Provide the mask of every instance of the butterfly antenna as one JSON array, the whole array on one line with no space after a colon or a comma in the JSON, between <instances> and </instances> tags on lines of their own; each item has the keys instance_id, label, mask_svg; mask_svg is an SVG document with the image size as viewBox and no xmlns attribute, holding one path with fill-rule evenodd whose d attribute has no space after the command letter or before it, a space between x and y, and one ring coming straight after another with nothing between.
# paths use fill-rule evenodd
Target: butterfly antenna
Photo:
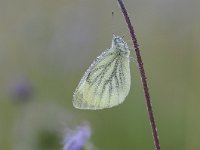
<instances>
[{"instance_id":1,"label":"butterfly antenna","mask_svg":"<svg viewBox=\"0 0 200 150\"><path fill-rule=\"evenodd\" d=\"M112 10L112 34L115 35L114 32L114 10Z\"/></svg>"}]
</instances>

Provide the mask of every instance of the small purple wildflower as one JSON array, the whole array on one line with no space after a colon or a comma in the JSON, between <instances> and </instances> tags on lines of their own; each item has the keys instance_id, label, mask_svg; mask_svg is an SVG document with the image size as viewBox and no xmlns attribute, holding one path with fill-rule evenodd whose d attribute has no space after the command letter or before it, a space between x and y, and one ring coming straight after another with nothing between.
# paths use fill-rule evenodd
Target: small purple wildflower
<instances>
[{"instance_id":1,"label":"small purple wildflower","mask_svg":"<svg viewBox=\"0 0 200 150\"><path fill-rule=\"evenodd\" d=\"M11 95L14 99L15 100L18 102L29 100L29 98L30 98L32 94L32 90L33 90L31 85L27 80L23 79L20 79L16 81L12 83L11 82L10 89L10 93Z\"/></svg>"},{"instance_id":2,"label":"small purple wildflower","mask_svg":"<svg viewBox=\"0 0 200 150\"><path fill-rule=\"evenodd\" d=\"M78 127L77 129L73 131L69 131L69 132L65 134L64 141L64 146L63 150L82 150L84 146L88 141L91 136L91 131L90 127L86 126L80 126L82 127Z\"/></svg>"}]
</instances>

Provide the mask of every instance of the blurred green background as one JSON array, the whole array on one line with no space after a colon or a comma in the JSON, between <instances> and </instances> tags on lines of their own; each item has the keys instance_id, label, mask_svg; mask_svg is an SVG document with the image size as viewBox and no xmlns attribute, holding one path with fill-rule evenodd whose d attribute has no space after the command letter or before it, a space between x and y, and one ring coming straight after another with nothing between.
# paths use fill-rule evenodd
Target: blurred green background
<instances>
[{"instance_id":1,"label":"blurred green background","mask_svg":"<svg viewBox=\"0 0 200 150\"><path fill-rule=\"evenodd\" d=\"M62 128L78 125L78 122L86 121L91 125L92 131L91 142L101 150L154 150L151 131L139 74L136 62L131 62L131 68L132 84L130 92L124 103L115 108L98 111L90 111L78 110L72 107L72 95L81 77L95 57L110 46L113 32L120 36L125 35L125 39L132 48L126 24L118 6L116 0L102 0L98 1L90 0L17 0L0 0L0 119L0 150L45 150L62 149L61 140L52 136L51 132L61 133L58 137L62 137L60 122L65 122ZM200 111L200 22L200 1L194 0L124 0L135 29L140 46L149 85L162 150L200 150L200 121L199 117ZM20 82L28 86L27 95L21 97L14 92ZM39 130L44 129L38 138L31 133L40 132ZM113 9L115 13L114 18L110 15ZM30 148L21 145L28 144ZM134 50L131 55L135 58ZM47 126L49 133L45 132Z\"/></svg>"}]
</instances>

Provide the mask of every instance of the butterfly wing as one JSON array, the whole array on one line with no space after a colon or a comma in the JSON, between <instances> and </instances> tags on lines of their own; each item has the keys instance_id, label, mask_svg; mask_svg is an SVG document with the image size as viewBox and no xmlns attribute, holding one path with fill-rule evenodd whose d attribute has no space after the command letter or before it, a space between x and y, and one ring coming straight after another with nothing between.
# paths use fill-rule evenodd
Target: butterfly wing
<instances>
[{"instance_id":1,"label":"butterfly wing","mask_svg":"<svg viewBox=\"0 0 200 150\"><path fill-rule=\"evenodd\" d=\"M125 57L116 52L115 48L110 48L102 53L91 65L87 71L86 71L73 95L73 103L74 107L81 109L98 109L109 108L117 105L123 102L126 96L128 95L130 88L131 81L130 76L129 57Z\"/></svg>"}]
</instances>

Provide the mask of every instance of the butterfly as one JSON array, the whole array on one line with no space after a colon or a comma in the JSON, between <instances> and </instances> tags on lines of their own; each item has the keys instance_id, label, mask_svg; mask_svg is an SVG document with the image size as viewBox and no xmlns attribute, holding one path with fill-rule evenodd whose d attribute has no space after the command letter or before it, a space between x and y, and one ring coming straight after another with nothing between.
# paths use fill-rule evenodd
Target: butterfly
<instances>
[{"instance_id":1,"label":"butterfly","mask_svg":"<svg viewBox=\"0 0 200 150\"><path fill-rule=\"evenodd\" d=\"M108 108L118 105L124 101L129 92L131 83L130 68L129 64L130 58L130 51L126 42L119 36L115 36L113 33L112 43L111 47L100 54L93 62L85 73L77 87L73 95L73 107L80 109L90 109L92 110Z\"/></svg>"}]
</instances>

